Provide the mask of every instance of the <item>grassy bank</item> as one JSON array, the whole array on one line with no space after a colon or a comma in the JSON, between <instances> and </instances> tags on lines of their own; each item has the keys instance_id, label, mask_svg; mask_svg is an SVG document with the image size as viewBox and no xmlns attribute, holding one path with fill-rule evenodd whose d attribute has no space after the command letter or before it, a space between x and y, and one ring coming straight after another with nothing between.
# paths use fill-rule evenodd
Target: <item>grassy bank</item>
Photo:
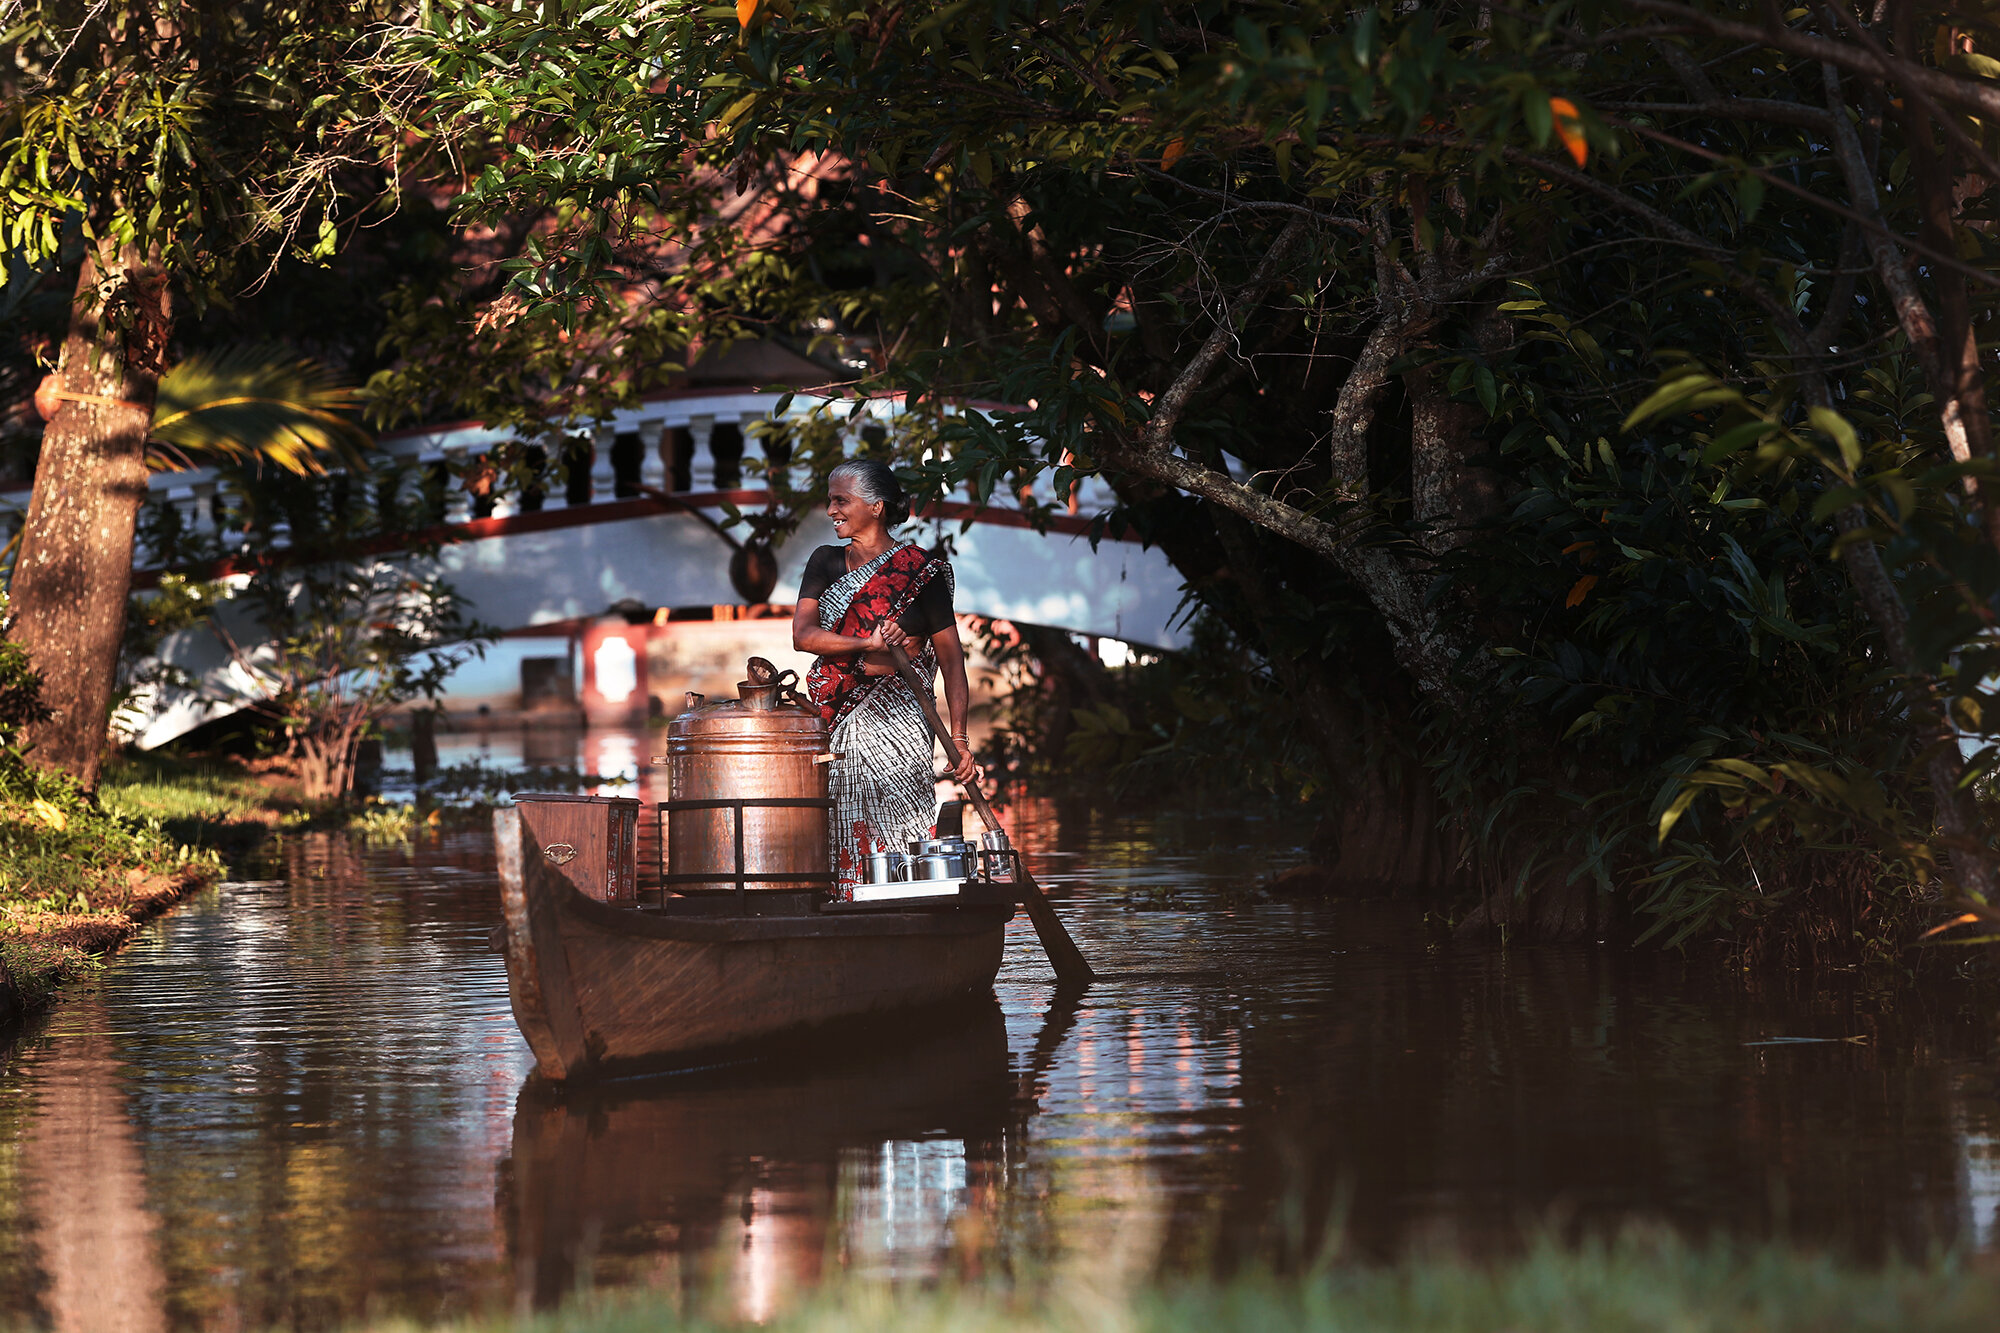
<instances>
[{"instance_id":1,"label":"grassy bank","mask_svg":"<svg viewBox=\"0 0 2000 1333\"><path fill-rule=\"evenodd\" d=\"M367 802L314 808L303 801L296 781L281 771L218 756L128 753L108 761L94 805L63 780L36 773L9 751L0 751L0 1024L45 1001L56 986L132 936L139 924L182 895L220 878L225 859L243 855L274 833L292 830L345 830L373 843L400 843L440 828L483 824L488 808L512 789L573 790L602 780L561 768L508 773L472 765L442 773L428 785L423 807Z\"/></svg>"},{"instance_id":2,"label":"grassy bank","mask_svg":"<svg viewBox=\"0 0 2000 1333\"><path fill-rule=\"evenodd\" d=\"M89 965L90 958L126 942L142 922L179 897L220 877L223 863L214 852L191 846L173 834L160 819L90 802L68 781L34 771L9 752L0 753L0 1023L40 1003L66 978Z\"/></svg>"},{"instance_id":3,"label":"grassy bank","mask_svg":"<svg viewBox=\"0 0 2000 1333\"><path fill-rule=\"evenodd\" d=\"M119 756L107 764L99 789L99 800L107 811L133 821L155 821L167 835L185 844L231 852L251 845L276 829L308 820L295 781L279 773L257 772L230 759L135 753Z\"/></svg>"},{"instance_id":4,"label":"grassy bank","mask_svg":"<svg viewBox=\"0 0 2000 1333\"><path fill-rule=\"evenodd\" d=\"M1539 1246L1522 1260L1486 1267L1453 1260L1417 1260L1392 1268L1340 1268L1298 1279L1262 1277L1120 1291L1085 1280L1054 1284L1030 1296L983 1288L889 1290L859 1283L837 1286L760 1325L772 1333L1275 1333L1335 1330L1344 1333L1885 1333L1986 1333L2000 1320L2000 1270L1955 1262L1862 1269L1778 1248L1695 1247L1673 1239L1635 1235L1608 1245ZM660 1299L584 1298L563 1311L528 1322L475 1322L443 1326L471 1333L639 1333L643 1330L741 1328L743 1323L689 1315ZM368 1326L382 1333L418 1326L394 1323Z\"/></svg>"}]
</instances>

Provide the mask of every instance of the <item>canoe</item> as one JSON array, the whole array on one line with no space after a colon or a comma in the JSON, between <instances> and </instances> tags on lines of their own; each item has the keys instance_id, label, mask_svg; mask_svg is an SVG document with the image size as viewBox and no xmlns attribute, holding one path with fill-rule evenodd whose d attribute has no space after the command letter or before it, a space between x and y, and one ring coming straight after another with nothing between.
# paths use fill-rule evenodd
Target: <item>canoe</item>
<instances>
[{"instance_id":1,"label":"canoe","mask_svg":"<svg viewBox=\"0 0 2000 1333\"><path fill-rule=\"evenodd\" d=\"M951 1005L989 993L1001 959L1004 926L1015 911L1011 902L963 903L940 909L746 916L615 906L588 898L552 865L514 807L494 812L503 910L502 943L514 1016L537 1059L537 1075L555 1082L697 1064L724 1051L801 1035L816 1028L909 1010Z\"/></svg>"}]
</instances>

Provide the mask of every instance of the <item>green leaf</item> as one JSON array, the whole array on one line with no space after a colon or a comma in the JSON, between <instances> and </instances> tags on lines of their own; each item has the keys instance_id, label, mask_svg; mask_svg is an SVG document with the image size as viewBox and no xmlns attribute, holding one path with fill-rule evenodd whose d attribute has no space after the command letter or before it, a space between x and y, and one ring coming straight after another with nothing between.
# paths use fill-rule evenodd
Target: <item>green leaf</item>
<instances>
[{"instance_id":1,"label":"green leaf","mask_svg":"<svg viewBox=\"0 0 2000 1333\"><path fill-rule=\"evenodd\" d=\"M1714 464L1771 434L1782 429L1780 423L1764 420L1755 420L1732 427L1718 435L1702 452L1702 463Z\"/></svg>"},{"instance_id":2,"label":"green leaf","mask_svg":"<svg viewBox=\"0 0 2000 1333\"><path fill-rule=\"evenodd\" d=\"M1538 148L1546 145L1553 128L1553 114L1549 105L1549 98L1540 88L1530 85L1524 92L1522 100L1522 113L1529 139Z\"/></svg>"},{"instance_id":3,"label":"green leaf","mask_svg":"<svg viewBox=\"0 0 2000 1333\"><path fill-rule=\"evenodd\" d=\"M1858 436L1852 425L1841 415L1825 407L1814 407L1809 409L1808 416L1813 425L1823 433L1833 438L1839 450L1843 462L1850 473L1859 469L1862 459L1862 447Z\"/></svg>"},{"instance_id":4,"label":"green leaf","mask_svg":"<svg viewBox=\"0 0 2000 1333\"><path fill-rule=\"evenodd\" d=\"M1699 796L1702 790L1699 786L1683 787L1660 818L1657 837L1659 843L1663 844L1671 831L1685 812Z\"/></svg>"},{"instance_id":5,"label":"green leaf","mask_svg":"<svg viewBox=\"0 0 2000 1333\"><path fill-rule=\"evenodd\" d=\"M1685 411L1709 403L1737 401L1740 397L1737 391L1721 386L1715 378L1704 370L1681 375L1667 380L1632 410L1623 423L1623 429L1629 431L1649 420L1678 411Z\"/></svg>"},{"instance_id":6,"label":"green leaf","mask_svg":"<svg viewBox=\"0 0 2000 1333\"><path fill-rule=\"evenodd\" d=\"M1765 184L1761 177L1746 171L1737 177L1735 187L1742 222L1746 225L1753 221L1761 208L1765 193Z\"/></svg>"}]
</instances>

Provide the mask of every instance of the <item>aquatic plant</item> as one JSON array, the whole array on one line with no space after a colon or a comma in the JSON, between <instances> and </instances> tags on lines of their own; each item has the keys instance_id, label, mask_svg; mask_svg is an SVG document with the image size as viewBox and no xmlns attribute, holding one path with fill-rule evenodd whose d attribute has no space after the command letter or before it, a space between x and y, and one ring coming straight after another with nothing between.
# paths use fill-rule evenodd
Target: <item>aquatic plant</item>
<instances>
[{"instance_id":1,"label":"aquatic plant","mask_svg":"<svg viewBox=\"0 0 2000 1333\"><path fill-rule=\"evenodd\" d=\"M413 804L394 804L370 803L349 817L346 824L348 830L357 834L366 842L373 844L388 844L408 842L416 832L421 822L418 810Z\"/></svg>"}]
</instances>

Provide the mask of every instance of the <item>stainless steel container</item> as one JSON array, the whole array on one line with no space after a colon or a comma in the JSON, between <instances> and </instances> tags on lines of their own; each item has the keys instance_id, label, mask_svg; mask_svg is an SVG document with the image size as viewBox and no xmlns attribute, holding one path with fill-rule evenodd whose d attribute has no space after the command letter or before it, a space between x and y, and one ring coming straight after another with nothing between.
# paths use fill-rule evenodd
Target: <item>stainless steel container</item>
<instances>
[{"instance_id":1,"label":"stainless steel container","mask_svg":"<svg viewBox=\"0 0 2000 1333\"><path fill-rule=\"evenodd\" d=\"M668 723L665 762L668 768L672 800L744 798L827 798L827 767L814 759L827 749L827 732L817 710L785 700L777 686L746 681L738 685L739 699L702 704L690 694L691 708ZM830 866L829 813L825 808L777 808L749 806L743 810L744 869L750 874L825 873ZM679 891L734 888L734 811L725 809L669 811L666 832L669 874L715 874L716 879L675 885ZM777 879L748 883L749 892L825 888L824 881Z\"/></svg>"},{"instance_id":2,"label":"stainless steel container","mask_svg":"<svg viewBox=\"0 0 2000 1333\"><path fill-rule=\"evenodd\" d=\"M974 856L973 844L961 838L919 840L909 844L911 857L916 864L913 879L962 879L968 877Z\"/></svg>"},{"instance_id":3,"label":"stainless steel container","mask_svg":"<svg viewBox=\"0 0 2000 1333\"><path fill-rule=\"evenodd\" d=\"M1005 829L993 829L980 834L980 856L986 879L1000 883L1010 883L1013 879L1013 859L1010 854L1011 844Z\"/></svg>"},{"instance_id":4,"label":"stainless steel container","mask_svg":"<svg viewBox=\"0 0 2000 1333\"><path fill-rule=\"evenodd\" d=\"M869 853L867 860L868 873L866 882L876 884L903 882L908 878L909 858L905 852L884 850Z\"/></svg>"}]
</instances>

